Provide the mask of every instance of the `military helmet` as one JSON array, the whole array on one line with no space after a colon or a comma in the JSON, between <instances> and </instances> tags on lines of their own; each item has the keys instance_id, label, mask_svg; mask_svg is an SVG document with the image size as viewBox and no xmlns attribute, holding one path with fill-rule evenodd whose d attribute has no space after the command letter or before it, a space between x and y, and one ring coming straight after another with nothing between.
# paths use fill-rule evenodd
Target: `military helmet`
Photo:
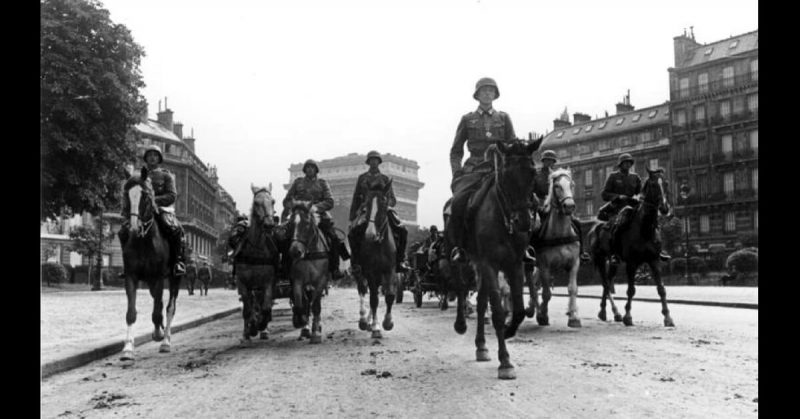
<instances>
[{"instance_id":1,"label":"military helmet","mask_svg":"<svg viewBox=\"0 0 800 419\"><path fill-rule=\"evenodd\" d=\"M146 147L145 147L142 155L142 159L145 160L147 153L153 151L157 153L159 157L159 164L163 162L163 155L160 148L156 145L150 145Z\"/></svg>"},{"instance_id":2,"label":"military helmet","mask_svg":"<svg viewBox=\"0 0 800 419\"><path fill-rule=\"evenodd\" d=\"M620 166L623 162L628 161L630 161L632 165L634 163L634 159L632 157L629 153L624 153L618 157L618 165L616 166Z\"/></svg>"},{"instance_id":3,"label":"military helmet","mask_svg":"<svg viewBox=\"0 0 800 419\"><path fill-rule=\"evenodd\" d=\"M432 232L438 232L438 229L436 225L432 225L431 227L430 225L429 231Z\"/></svg>"},{"instance_id":4,"label":"military helmet","mask_svg":"<svg viewBox=\"0 0 800 419\"><path fill-rule=\"evenodd\" d=\"M549 159L553 160L554 163L557 162L557 156L555 152L551 150L546 150L541 153L541 156L540 161L544 161L545 159Z\"/></svg>"},{"instance_id":5,"label":"military helmet","mask_svg":"<svg viewBox=\"0 0 800 419\"><path fill-rule=\"evenodd\" d=\"M318 165L316 161L312 159L307 159L309 160L306 160L302 168L302 171L305 172L305 169L309 166L313 166L316 170L317 173L319 173L319 169Z\"/></svg>"},{"instance_id":6,"label":"military helmet","mask_svg":"<svg viewBox=\"0 0 800 419\"><path fill-rule=\"evenodd\" d=\"M367 156L365 163L368 164L369 164L369 160L372 158L376 158L379 160L379 164L383 163L382 162L382 157L380 153L374 150L368 153Z\"/></svg>"},{"instance_id":7,"label":"military helmet","mask_svg":"<svg viewBox=\"0 0 800 419\"><path fill-rule=\"evenodd\" d=\"M478 100L477 94L481 87L486 86L491 86L495 87L496 93L495 99L499 98L500 94L499 89L496 82L492 78L484 77L479 80L476 84L475 90L473 96L474 100Z\"/></svg>"}]
</instances>

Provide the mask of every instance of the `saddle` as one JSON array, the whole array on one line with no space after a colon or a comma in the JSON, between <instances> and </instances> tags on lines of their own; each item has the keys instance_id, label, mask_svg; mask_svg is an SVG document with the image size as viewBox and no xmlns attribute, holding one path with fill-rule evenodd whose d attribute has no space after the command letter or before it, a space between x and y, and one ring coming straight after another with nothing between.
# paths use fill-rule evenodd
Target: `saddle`
<instances>
[{"instance_id":1,"label":"saddle","mask_svg":"<svg viewBox=\"0 0 800 419\"><path fill-rule=\"evenodd\" d=\"M468 198L464 214L464 221L466 225L470 225L479 207L486 197L491 186L494 185L494 176L485 176L481 181L480 187L472 193Z\"/></svg>"}]
</instances>

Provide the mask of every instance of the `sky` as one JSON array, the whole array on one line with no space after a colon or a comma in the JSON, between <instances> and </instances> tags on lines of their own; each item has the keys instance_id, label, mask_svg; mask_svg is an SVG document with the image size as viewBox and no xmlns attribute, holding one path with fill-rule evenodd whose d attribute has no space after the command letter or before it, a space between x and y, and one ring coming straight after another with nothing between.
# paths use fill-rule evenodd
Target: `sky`
<instances>
[{"instance_id":1,"label":"sky","mask_svg":"<svg viewBox=\"0 0 800 419\"><path fill-rule=\"evenodd\" d=\"M245 212L252 202L251 183L264 186L271 182L279 203L284 197L291 164L377 150L417 161L419 180L426 185L419 192L418 221L421 226L442 225L441 208L451 194L449 155L459 118L479 105L472 97L478 78L493 77L501 92L493 107L509 114L518 137L526 139L529 132L546 134L562 111L586 113L593 118L615 113L615 105L630 90L630 101L637 109L664 103L669 99L668 68L674 65L673 38L692 28L697 42L706 44L758 29L758 0L591 1L581 0L536 2L507 0L453 1L390 1L106 0L101 2L114 22L124 24L146 52L140 67L146 86L141 92L148 102L151 120L166 97L175 121L183 123L184 136L194 133L196 155L217 168L220 183L233 197L240 212Z\"/></svg>"}]
</instances>

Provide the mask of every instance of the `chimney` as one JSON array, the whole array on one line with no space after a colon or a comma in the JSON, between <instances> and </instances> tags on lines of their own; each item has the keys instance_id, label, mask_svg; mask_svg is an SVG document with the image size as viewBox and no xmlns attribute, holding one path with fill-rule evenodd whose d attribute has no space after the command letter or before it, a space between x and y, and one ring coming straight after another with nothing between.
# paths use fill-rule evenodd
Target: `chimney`
<instances>
[{"instance_id":1,"label":"chimney","mask_svg":"<svg viewBox=\"0 0 800 419\"><path fill-rule=\"evenodd\" d=\"M616 114L619 114L633 111L635 109L633 105L630 104L630 94L628 89L628 92L626 96L624 96L622 102L616 104Z\"/></svg>"},{"instance_id":2,"label":"chimney","mask_svg":"<svg viewBox=\"0 0 800 419\"><path fill-rule=\"evenodd\" d=\"M565 128L571 126L571 124L567 119L566 121L562 119L556 119L553 121L554 125L554 130L559 130L557 129Z\"/></svg>"},{"instance_id":3,"label":"chimney","mask_svg":"<svg viewBox=\"0 0 800 419\"><path fill-rule=\"evenodd\" d=\"M164 111L160 111L157 115L157 119L159 123L171 131L173 130L173 117L172 119L173 112L167 107L166 102L166 96L165 99L165 107ZM160 101L159 103L159 110L160 108Z\"/></svg>"},{"instance_id":4,"label":"chimney","mask_svg":"<svg viewBox=\"0 0 800 419\"><path fill-rule=\"evenodd\" d=\"M591 118L589 115L577 112L573 114L573 121L575 125L582 123L587 122L591 120Z\"/></svg>"},{"instance_id":5,"label":"chimney","mask_svg":"<svg viewBox=\"0 0 800 419\"><path fill-rule=\"evenodd\" d=\"M183 139L182 130L183 124L179 122L175 122L173 127L173 131L178 138Z\"/></svg>"},{"instance_id":6,"label":"chimney","mask_svg":"<svg viewBox=\"0 0 800 419\"><path fill-rule=\"evenodd\" d=\"M684 29L684 34L673 38L674 42L674 64L676 68L679 68L686 59L690 57L689 50L702 46L694 40L693 27L691 35L688 35Z\"/></svg>"},{"instance_id":7,"label":"chimney","mask_svg":"<svg viewBox=\"0 0 800 419\"><path fill-rule=\"evenodd\" d=\"M193 153L195 153L195 139L192 135L185 138L182 138L183 141L192 152Z\"/></svg>"}]
</instances>

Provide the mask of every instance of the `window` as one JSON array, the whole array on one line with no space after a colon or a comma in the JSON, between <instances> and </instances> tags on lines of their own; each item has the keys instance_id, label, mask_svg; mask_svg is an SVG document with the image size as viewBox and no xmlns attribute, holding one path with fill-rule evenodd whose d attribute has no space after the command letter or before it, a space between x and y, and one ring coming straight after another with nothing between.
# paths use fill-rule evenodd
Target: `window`
<instances>
[{"instance_id":1,"label":"window","mask_svg":"<svg viewBox=\"0 0 800 419\"><path fill-rule=\"evenodd\" d=\"M601 150L605 150L609 148L609 145L608 140L604 139L605 140L601 140L598 144L598 149Z\"/></svg>"},{"instance_id":2,"label":"window","mask_svg":"<svg viewBox=\"0 0 800 419\"><path fill-rule=\"evenodd\" d=\"M701 105L700 106L696 106L694 109L695 117L695 121L701 122L705 120L705 107Z\"/></svg>"},{"instance_id":3,"label":"window","mask_svg":"<svg viewBox=\"0 0 800 419\"><path fill-rule=\"evenodd\" d=\"M592 170L586 170L585 175L584 183L587 189L592 187Z\"/></svg>"},{"instance_id":4,"label":"window","mask_svg":"<svg viewBox=\"0 0 800 419\"><path fill-rule=\"evenodd\" d=\"M684 126L686 123L686 114L685 110L681 109L676 111L676 125L679 126Z\"/></svg>"},{"instance_id":5,"label":"window","mask_svg":"<svg viewBox=\"0 0 800 419\"><path fill-rule=\"evenodd\" d=\"M646 132L642 132L640 135L641 142L648 142L653 140L653 136L651 131L644 131Z\"/></svg>"},{"instance_id":6,"label":"window","mask_svg":"<svg viewBox=\"0 0 800 419\"><path fill-rule=\"evenodd\" d=\"M593 215L594 213L593 205L593 201L589 200L586 203L586 214L589 215Z\"/></svg>"},{"instance_id":7,"label":"window","mask_svg":"<svg viewBox=\"0 0 800 419\"><path fill-rule=\"evenodd\" d=\"M726 195L731 195L734 191L734 173L732 172L726 172L723 176L723 190Z\"/></svg>"},{"instance_id":8,"label":"window","mask_svg":"<svg viewBox=\"0 0 800 419\"><path fill-rule=\"evenodd\" d=\"M730 116L731 110L731 104L729 100L727 100L719 102L719 115L723 118L727 118Z\"/></svg>"},{"instance_id":9,"label":"window","mask_svg":"<svg viewBox=\"0 0 800 419\"><path fill-rule=\"evenodd\" d=\"M703 161L708 155L708 143L705 138L701 137L702 138L696 138L694 143L696 156L698 161Z\"/></svg>"},{"instance_id":10,"label":"window","mask_svg":"<svg viewBox=\"0 0 800 419\"><path fill-rule=\"evenodd\" d=\"M708 91L708 75L707 73L703 73L699 75L698 76L698 87L699 93L707 93Z\"/></svg>"},{"instance_id":11,"label":"window","mask_svg":"<svg viewBox=\"0 0 800 419\"><path fill-rule=\"evenodd\" d=\"M691 217L687 215L688 221L689 222L685 222L681 223L682 229L682 234L686 235L691 234Z\"/></svg>"},{"instance_id":12,"label":"window","mask_svg":"<svg viewBox=\"0 0 800 419\"><path fill-rule=\"evenodd\" d=\"M619 118L616 122L616 125L620 125L624 122L625 118L626 117L621 117L623 118Z\"/></svg>"},{"instance_id":13,"label":"window","mask_svg":"<svg viewBox=\"0 0 800 419\"><path fill-rule=\"evenodd\" d=\"M650 170L654 170L659 167L658 164L659 162L657 158L653 159L649 159L648 164L648 168L649 166Z\"/></svg>"},{"instance_id":14,"label":"window","mask_svg":"<svg viewBox=\"0 0 800 419\"><path fill-rule=\"evenodd\" d=\"M723 87L732 87L734 84L734 70L733 66L729 66L724 68L723 69Z\"/></svg>"},{"instance_id":15,"label":"window","mask_svg":"<svg viewBox=\"0 0 800 419\"><path fill-rule=\"evenodd\" d=\"M736 229L736 222L735 213L733 212L726 212L724 218L725 222L724 226L725 228L725 232L734 232Z\"/></svg>"},{"instance_id":16,"label":"window","mask_svg":"<svg viewBox=\"0 0 800 419\"><path fill-rule=\"evenodd\" d=\"M563 136L564 132L565 131L562 131L557 134L557 138L561 138Z\"/></svg>"},{"instance_id":17,"label":"window","mask_svg":"<svg viewBox=\"0 0 800 419\"><path fill-rule=\"evenodd\" d=\"M654 118L656 115L658 111L659 110L655 110L651 111L648 115L648 118Z\"/></svg>"},{"instance_id":18,"label":"window","mask_svg":"<svg viewBox=\"0 0 800 419\"><path fill-rule=\"evenodd\" d=\"M729 49L734 49L738 46L739 40L735 40L730 44Z\"/></svg>"},{"instance_id":19,"label":"window","mask_svg":"<svg viewBox=\"0 0 800 419\"><path fill-rule=\"evenodd\" d=\"M758 150L758 129L751 131L749 135L750 144L750 148L753 150Z\"/></svg>"},{"instance_id":20,"label":"window","mask_svg":"<svg viewBox=\"0 0 800 419\"><path fill-rule=\"evenodd\" d=\"M747 107L749 111L754 113L758 112L758 94L756 93L754 94L748 95L747 100Z\"/></svg>"},{"instance_id":21,"label":"window","mask_svg":"<svg viewBox=\"0 0 800 419\"><path fill-rule=\"evenodd\" d=\"M607 125L607 121L602 121L604 122L601 122L598 128L598 129L602 129L603 128Z\"/></svg>"},{"instance_id":22,"label":"window","mask_svg":"<svg viewBox=\"0 0 800 419\"><path fill-rule=\"evenodd\" d=\"M573 134L578 134L581 130L581 128L577 128L573 130Z\"/></svg>"},{"instance_id":23,"label":"window","mask_svg":"<svg viewBox=\"0 0 800 419\"><path fill-rule=\"evenodd\" d=\"M708 49L704 52L704 56L709 56L711 55L713 51L713 47Z\"/></svg>"},{"instance_id":24,"label":"window","mask_svg":"<svg viewBox=\"0 0 800 419\"><path fill-rule=\"evenodd\" d=\"M700 215L699 219L700 223L700 233L709 233L710 231L710 219L709 215L705 214L704 215Z\"/></svg>"},{"instance_id":25,"label":"window","mask_svg":"<svg viewBox=\"0 0 800 419\"><path fill-rule=\"evenodd\" d=\"M593 126L594 125L589 124L591 125L586 126L585 131L586 133L590 132Z\"/></svg>"},{"instance_id":26,"label":"window","mask_svg":"<svg viewBox=\"0 0 800 419\"><path fill-rule=\"evenodd\" d=\"M640 112L639 114L635 115L632 119L633 122L638 122L640 119L642 115Z\"/></svg>"},{"instance_id":27,"label":"window","mask_svg":"<svg viewBox=\"0 0 800 419\"><path fill-rule=\"evenodd\" d=\"M758 210L757 208L754 212L753 217L753 222L754 228L757 232L758 230Z\"/></svg>"},{"instance_id":28,"label":"window","mask_svg":"<svg viewBox=\"0 0 800 419\"><path fill-rule=\"evenodd\" d=\"M687 78L681 78L679 81L679 98L685 98L689 96L689 79Z\"/></svg>"},{"instance_id":29,"label":"window","mask_svg":"<svg viewBox=\"0 0 800 419\"><path fill-rule=\"evenodd\" d=\"M750 70L751 80L754 81L758 81L758 58L754 59L750 62Z\"/></svg>"},{"instance_id":30,"label":"window","mask_svg":"<svg viewBox=\"0 0 800 419\"><path fill-rule=\"evenodd\" d=\"M757 192L758 190L758 167L756 167L752 169L751 174L751 181L752 189Z\"/></svg>"},{"instance_id":31,"label":"window","mask_svg":"<svg viewBox=\"0 0 800 419\"><path fill-rule=\"evenodd\" d=\"M704 198L708 195L708 174L698 174L696 177L696 189L695 189L697 196Z\"/></svg>"},{"instance_id":32,"label":"window","mask_svg":"<svg viewBox=\"0 0 800 419\"><path fill-rule=\"evenodd\" d=\"M732 135L728 134L729 135L723 135L721 138L721 152L727 154L732 153L733 149L733 140Z\"/></svg>"}]
</instances>

